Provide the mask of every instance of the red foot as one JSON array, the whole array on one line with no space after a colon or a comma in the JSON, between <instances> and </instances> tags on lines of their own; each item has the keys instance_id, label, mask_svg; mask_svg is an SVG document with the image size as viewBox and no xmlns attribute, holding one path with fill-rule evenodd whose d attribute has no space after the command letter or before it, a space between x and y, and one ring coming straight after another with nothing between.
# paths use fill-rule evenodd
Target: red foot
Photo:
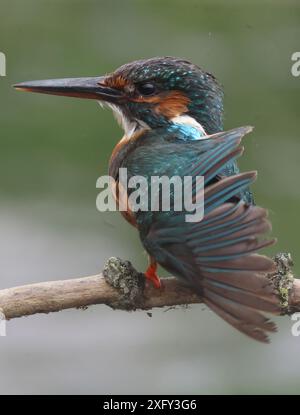
<instances>
[{"instance_id":1,"label":"red foot","mask_svg":"<svg viewBox=\"0 0 300 415\"><path fill-rule=\"evenodd\" d=\"M157 267L156 263L151 263L147 269L145 273L145 277L152 282L156 289L157 288L161 288L162 286L162 284L159 277L156 272L157 271Z\"/></svg>"}]
</instances>

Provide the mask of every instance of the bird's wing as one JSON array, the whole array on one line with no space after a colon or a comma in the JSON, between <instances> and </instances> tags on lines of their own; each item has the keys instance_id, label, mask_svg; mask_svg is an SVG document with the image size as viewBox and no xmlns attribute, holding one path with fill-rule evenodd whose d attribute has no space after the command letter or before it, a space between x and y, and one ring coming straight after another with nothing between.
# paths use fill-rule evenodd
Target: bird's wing
<instances>
[{"instance_id":1,"label":"bird's wing","mask_svg":"<svg viewBox=\"0 0 300 415\"><path fill-rule=\"evenodd\" d=\"M204 192L205 215L202 221L195 223L185 222L186 211L172 213L158 212L152 213L151 219L143 212L137 214L138 223L148 222L147 230L141 230L141 238L146 249L163 267L192 286L202 297L205 303L222 318L240 331L257 340L268 342L266 331L276 331L276 326L258 311L277 313L279 309L277 297L273 293L266 274L275 268L272 260L255 252L275 241L260 238L271 229L266 210L256 206L246 204L243 200L234 197L238 195L256 179L256 172L243 173L218 180L214 180L229 160L233 160L241 154L242 150L239 145L242 138L250 129L246 127L220 133L198 143L193 142L194 156L192 157L186 142L181 147L177 171L183 176L204 176L206 185ZM168 144L160 148L161 167L159 173L174 174L174 169L168 156ZM147 165L148 159L157 162L157 154L149 146L143 167L139 170L139 174L154 172ZM129 171L135 170L139 162L133 154L129 163ZM198 144L200 151L196 151ZM135 169L130 169L133 164ZM142 156L138 153L137 158ZM188 156L184 157L185 152Z\"/></svg>"}]
</instances>

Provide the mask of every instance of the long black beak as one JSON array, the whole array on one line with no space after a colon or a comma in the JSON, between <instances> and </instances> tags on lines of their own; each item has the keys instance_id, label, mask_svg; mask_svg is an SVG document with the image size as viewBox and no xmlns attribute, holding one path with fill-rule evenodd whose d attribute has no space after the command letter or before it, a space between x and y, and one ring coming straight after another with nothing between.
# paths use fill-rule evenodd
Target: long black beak
<instances>
[{"instance_id":1,"label":"long black beak","mask_svg":"<svg viewBox=\"0 0 300 415\"><path fill-rule=\"evenodd\" d=\"M25 82L14 85L14 88L18 90L25 91L47 94L89 99L93 99L115 103L120 102L124 96L120 90L109 87L105 85L105 77L90 77L88 78L71 78L57 79L34 81Z\"/></svg>"}]
</instances>

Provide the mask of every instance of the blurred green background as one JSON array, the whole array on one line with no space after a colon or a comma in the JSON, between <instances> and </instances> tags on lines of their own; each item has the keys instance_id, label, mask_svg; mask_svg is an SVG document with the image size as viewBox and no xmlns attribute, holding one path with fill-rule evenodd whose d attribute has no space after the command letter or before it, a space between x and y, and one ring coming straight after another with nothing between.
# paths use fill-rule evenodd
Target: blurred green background
<instances>
[{"instance_id":1,"label":"blurred green background","mask_svg":"<svg viewBox=\"0 0 300 415\"><path fill-rule=\"evenodd\" d=\"M97 76L111 71L130 60L161 55L173 55L187 58L215 74L225 88L225 129L247 124L255 125L255 131L245 141L246 151L240 163L242 169L258 169L259 176L254 188L257 203L269 208L278 245L267 252L290 251L295 261L295 272L300 274L299 228L300 190L298 186L300 153L299 129L300 79L291 75L291 53L300 50L300 6L298 1L270 1L128 0L0 0L0 50L7 56L7 76L0 78L0 265L0 288L33 282L97 273L107 258L113 255L129 259L140 269L145 268L146 258L135 231L116 213L98 213L95 206L97 176L106 173L111 150L122 134L108 110L102 111L97 102L18 93L11 88L11 84L27 80L61 77ZM269 346L257 344L236 332L200 304L187 310L154 311L152 319L143 312L129 314L111 310L103 306L93 306L86 311L72 310L50 315L38 315L9 322L7 337L0 337L0 393L300 393L300 338L291 336L292 323L289 318L278 319L279 331Z\"/></svg>"}]
</instances>

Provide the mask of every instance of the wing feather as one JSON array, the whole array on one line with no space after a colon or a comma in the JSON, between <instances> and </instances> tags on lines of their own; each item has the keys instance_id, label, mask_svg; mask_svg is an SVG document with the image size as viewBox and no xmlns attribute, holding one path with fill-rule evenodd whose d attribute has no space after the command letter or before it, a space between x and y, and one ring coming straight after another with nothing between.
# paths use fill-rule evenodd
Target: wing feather
<instances>
[{"instance_id":1,"label":"wing feather","mask_svg":"<svg viewBox=\"0 0 300 415\"><path fill-rule=\"evenodd\" d=\"M240 145L243 136L251 131L251 127L243 127L219 133L197 142L181 144L180 151L170 139L160 147L157 161L159 168L151 169L148 163L155 157L150 144L143 149L139 149L131 160L131 174L143 174L143 169L149 177L149 172L163 175L204 176L204 219L196 223L187 223L185 219L186 211L174 212L137 213L137 221L143 243L150 255L167 270L191 286L202 296L205 303L222 318L243 333L259 341L268 342L267 332L274 332L277 328L260 311L277 314L279 310L278 299L273 291L266 274L274 270L274 263L270 258L256 253L261 249L274 243L274 239L265 238L264 235L272 229L265 209L246 203L240 196L256 179L256 172L247 172L227 177L219 176L228 162L232 162L243 153L243 149ZM170 157L176 149L178 157L176 165ZM194 182L192 188L194 200L198 195ZM140 159L144 163L141 169Z\"/></svg>"}]
</instances>

